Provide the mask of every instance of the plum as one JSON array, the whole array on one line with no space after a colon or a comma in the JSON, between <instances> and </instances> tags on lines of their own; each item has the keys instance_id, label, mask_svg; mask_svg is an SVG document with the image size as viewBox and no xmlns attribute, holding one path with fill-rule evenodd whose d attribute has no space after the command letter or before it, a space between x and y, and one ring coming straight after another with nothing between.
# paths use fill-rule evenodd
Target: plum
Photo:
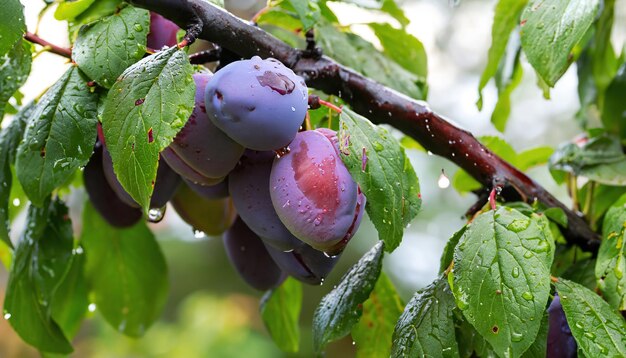
<instances>
[{"instance_id":1,"label":"plum","mask_svg":"<svg viewBox=\"0 0 626 358\"><path fill-rule=\"evenodd\" d=\"M313 285L320 285L332 270L339 259L339 256L328 256L321 252L305 244L291 251L287 252L279 250L266 243L266 248L270 255L281 270L302 282Z\"/></svg>"},{"instance_id":2,"label":"plum","mask_svg":"<svg viewBox=\"0 0 626 358\"><path fill-rule=\"evenodd\" d=\"M200 196L187 185L182 184L170 202L175 210L184 221L191 225L194 230L198 230L212 236L220 235L231 226L236 217L236 213L230 198L208 199Z\"/></svg>"},{"instance_id":3,"label":"plum","mask_svg":"<svg viewBox=\"0 0 626 358\"><path fill-rule=\"evenodd\" d=\"M247 148L262 151L276 150L287 146L295 136L305 117L308 106L308 91L303 79L274 58L264 60L256 56L251 59L233 62L216 72L206 87L205 102L208 115L215 125L237 142Z\"/></svg>"},{"instance_id":4,"label":"plum","mask_svg":"<svg viewBox=\"0 0 626 358\"><path fill-rule=\"evenodd\" d=\"M279 218L272 204L269 187L271 169L275 154L271 152L262 152L247 150L242 157L239 164L229 175L229 189L236 209L241 218L255 234L262 238L265 242L282 251L291 250L298 246L303 245L301 241L295 238L284 225Z\"/></svg>"},{"instance_id":5,"label":"plum","mask_svg":"<svg viewBox=\"0 0 626 358\"><path fill-rule=\"evenodd\" d=\"M177 33L180 29L176 24L160 15L151 11L150 16L150 29L147 38L147 48L158 50L166 46L171 47L177 44Z\"/></svg>"},{"instance_id":6,"label":"plum","mask_svg":"<svg viewBox=\"0 0 626 358\"><path fill-rule=\"evenodd\" d=\"M193 111L186 124L173 141L161 154L167 163L178 173L185 178L195 183L207 186L219 183L236 165L243 152L244 148L233 140L213 124L208 118L204 104L204 90L212 75L210 72L194 73L193 78L196 85L195 104Z\"/></svg>"},{"instance_id":7,"label":"plum","mask_svg":"<svg viewBox=\"0 0 626 358\"><path fill-rule=\"evenodd\" d=\"M83 180L86 191L92 204L98 213L111 225L117 227L131 227L142 219L142 211L135 207L130 206L123 202L116 194L109 184L105 177L102 162L102 146L100 142L97 142L92 155L83 172Z\"/></svg>"},{"instance_id":8,"label":"plum","mask_svg":"<svg viewBox=\"0 0 626 358\"><path fill-rule=\"evenodd\" d=\"M180 176L169 167L165 161L159 160L158 168L153 191L150 203L150 208L163 208L174 195L180 184L181 180ZM112 159L106 147L101 126L98 123L98 136L100 143L103 143L102 150L102 165L104 170L104 174L109 184L120 199L128 205L134 207L141 207L122 186L114 172Z\"/></svg>"},{"instance_id":9,"label":"plum","mask_svg":"<svg viewBox=\"0 0 626 358\"><path fill-rule=\"evenodd\" d=\"M321 131L307 131L298 133L291 145L291 152L274 160L270 178L270 193L273 205L280 219L292 234L312 247L332 255L340 252L358 229L365 205L365 198L342 162L335 144Z\"/></svg>"},{"instance_id":10,"label":"plum","mask_svg":"<svg viewBox=\"0 0 626 358\"><path fill-rule=\"evenodd\" d=\"M214 185L207 186L194 183L191 180L183 179L186 184L197 194L207 199L217 199L229 197L228 181L226 177L225 179L218 183Z\"/></svg>"},{"instance_id":11,"label":"plum","mask_svg":"<svg viewBox=\"0 0 626 358\"><path fill-rule=\"evenodd\" d=\"M262 241L257 235L252 232L240 218L237 218L234 223L226 232L223 237L224 244L229 260L239 274L249 285L258 290L266 290L276 287L283 281L285 277L280 269L269 254Z\"/></svg>"},{"instance_id":12,"label":"plum","mask_svg":"<svg viewBox=\"0 0 626 358\"><path fill-rule=\"evenodd\" d=\"M549 321L547 348L547 357L564 358L577 357L577 344L572 334L561 305L559 296L556 293L548 309Z\"/></svg>"}]
</instances>

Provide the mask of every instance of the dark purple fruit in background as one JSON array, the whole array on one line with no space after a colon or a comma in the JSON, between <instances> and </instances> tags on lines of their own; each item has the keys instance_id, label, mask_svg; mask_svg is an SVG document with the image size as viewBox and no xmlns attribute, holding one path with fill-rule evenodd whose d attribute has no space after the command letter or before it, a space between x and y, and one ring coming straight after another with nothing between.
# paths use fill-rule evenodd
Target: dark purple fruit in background
<instances>
[{"instance_id":1,"label":"dark purple fruit in background","mask_svg":"<svg viewBox=\"0 0 626 358\"><path fill-rule=\"evenodd\" d=\"M313 285L320 285L332 270L339 259L339 256L330 257L319 251L305 244L289 252L285 252L276 249L266 243L266 247L270 255L281 270L302 282Z\"/></svg>"},{"instance_id":2,"label":"dark purple fruit in background","mask_svg":"<svg viewBox=\"0 0 626 358\"><path fill-rule=\"evenodd\" d=\"M170 202L178 215L194 229L203 232L208 235L215 236L220 235L230 227L237 216L234 207L230 198L208 199L200 196L186 185L182 184Z\"/></svg>"},{"instance_id":3,"label":"dark purple fruit in background","mask_svg":"<svg viewBox=\"0 0 626 358\"><path fill-rule=\"evenodd\" d=\"M187 186L193 190L197 194L201 196L206 199L218 199L225 198L229 196L228 183L228 178L226 178L217 184L209 186L202 185L194 183L186 179L183 179Z\"/></svg>"},{"instance_id":4,"label":"dark purple fruit in background","mask_svg":"<svg viewBox=\"0 0 626 358\"><path fill-rule=\"evenodd\" d=\"M159 160L156 178L150 204L151 208L163 208L167 203L175 194L181 182L180 176L169 167L163 160ZM119 181L114 172L112 159L105 145L103 145L102 164L106 180L120 199L128 205L139 208L140 206L125 190ZM100 124L98 124L98 136L101 143L105 143Z\"/></svg>"},{"instance_id":5,"label":"dark purple fruit in background","mask_svg":"<svg viewBox=\"0 0 626 358\"><path fill-rule=\"evenodd\" d=\"M224 244L229 260L241 277L252 287L259 290L265 290L273 288L279 285L284 278L280 269L270 256L261 239L249 229L241 219L237 218L229 230L227 230L223 237Z\"/></svg>"},{"instance_id":6,"label":"dark purple fruit in background","mask_svg":"<svg viewBox=\"0 0 626 358\"><path fill-rule=\"evenodd\" d=\"M215 125L237 142L249 149L264 151L279 149L288 145L295 136L305 117L308 106L308 91L303 79L277 60L271 59L264 60L256 56L249 60L236 61L217 71L206 87L205 101L208 114Z\"/></svg>"},{"instance_id":7,"label":"dark purple fruit in background","mask_svg":"<svg viewBox=\"0 0 626 358\"><path fill-rule=\"evenodd\" d=\"M104 172L102 164L102 145L98 142L95 147L92 155L83 172L83 180L86 191L92 204L98 213L111 225L117 227L131 227L142 219L142 212L139 208L132 207L124 203L115 193L104 176Z\"/></svg>"},{"instance_id":8,"label":"dark purple fruit in background","mask_svg":"<svg viewBox=\"0 0 626 358\"><path fill-rule=\"evenodd\" d=\"M150 29L147 38L147 47L151 49L159 50L165 46L171 47L177 44L177 33L180 28L173 22L154 12L150 12Z\"/></svg>"},{"instance_id":9,"label":"dark purple fruit in background","mask_svg":"<svg viewBox=\"0 0 626 358\"><path fill-rule=\"evenodd\" d=\"M546 356L553 358L572 358L577 357L577 344L572 334L561 305L559 296L556 294L548 309L549 321L547 348Z\"/></svg>"},{"instance_id":10,"label":"dark purple fruit in background","mask_svg":"<svg viewBox=\"0 0 626 358\"><path fill-rule=\"evenodd\" d=\"M162 156L172 169L188 180L203 185L214 185L220 182L236 165L244 150L242 146L238 144L213 124L207 115L204 103L204 90L212 75L207 72L193 74L194 81L196 85L195 106L191 115L186 124L166 150L161 153Z\"/></svg>"},{"instance_id":11,"label":"dark purple fruit in background","mask_svg":"<svg viewBox=\"0 0 626 358\"><path fill-rule=\"evenodd\" d=\"M241 218L255 234L262 238L265 242L282 251L291 250L304 244L295 238L284 225L279 218L272 204L269 187L271 167L276 154L272 152L262 152L247 150L242 157L239 165L229 174L229 189L236 209Z\"/></svg>"},{"instance_id":12,"label":"dark purple fruit in background","mask_svg":"<svg viewBox=\"0 0 626 358\"><path fill-rule=\"evenodd\" d=\"M340 252L358 229L365 205L365 198L343 164L334 144L324 134L317 131L299 132L290 146L291 151L282 157L274 160L270 178L270 192L273 205L280 219L294 236L316 249L332 254Z\"/></svg>"}]
</instances>

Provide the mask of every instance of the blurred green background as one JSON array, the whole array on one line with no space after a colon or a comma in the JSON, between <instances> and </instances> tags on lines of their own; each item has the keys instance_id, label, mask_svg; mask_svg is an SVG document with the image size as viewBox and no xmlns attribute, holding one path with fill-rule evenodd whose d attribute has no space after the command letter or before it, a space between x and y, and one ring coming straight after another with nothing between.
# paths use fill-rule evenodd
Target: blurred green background
<instances>
[{"instance_id":1,"label":"blurred green background","mask_svg":"<svg viewBox=\"0 0 626 358\"><path fill-rule=\"evenodd\" d=\"M96 309L84 323L74 342L76 352L71 356L80 357L288 357L274 346L259 317L259 300L263 293L252 290L239 278L227 260L220 237L196 238L190 227L184 224L170 208L163 223L152 225L168 262L170 283L169 299L161 319L139 340L126 338L107 325ZM476 135L498 135L489 120L496 98L495 88L491 82L484 92L484 111L476 110L478 79L485 66L495 0L415 0L400 2L411 22L407 29L423 42L429 57L429 105ZM384 269L394 283L405 302L420 288L431 282L437 273L439 258L446 241L464 222L462 215L475 199L470 195L461 196L451 188L440 188L437 182L442 172L452 179L456 168L449 161L410 149L408 153L420 180L424 208L406 232L401 247L385 258ZM522 83L512 96L512 114L503 137L517 150L542 145L556 145L575 136L579 130L572 119L579 107L576 89L576 67L572 66L552 91L552 100L546 102L537 86L533 70L524 62L525 73ZM376 242L377 235L371 223L365 219L329 278L320 286L304 288L304 302L300 319L302 334L299 357L313 357L310 329L312 314L321 297L331 289L351 265ZM60 76L68 65L66 59L44 52L35 61L31 76L24 87L25 101L37 96ZM340 21L376 44L374 37L362 23L373 21L394 23L388 16L372 14L349 4L331 3ZM5 320L0 319L0 357L40 357L39 353L26 345L19 339ZM47 13L40 27L40 35L54 44L68 47L66 26ZM256 0L226 0L227 7L248 18L264 5ZM567 196L563 188L557 188L544 167L530 171L531 176L567 203ZM68 197L76 233L80 232L80 211L85 197L82 189L75 189ZM326 357L352 357L355 351L350 337L329 345ZM25 6L28 29L33 31L43 0L21 0ZM626 39L626 27L617 25L613 32L614 43L622 44ZM626 24L626 6L616 6L616 24ZM24 227L23 215L15 220L12 232L16 239ZM0 267L0 287L6 287L7 272Z\"/></svg>"}]
</instances>

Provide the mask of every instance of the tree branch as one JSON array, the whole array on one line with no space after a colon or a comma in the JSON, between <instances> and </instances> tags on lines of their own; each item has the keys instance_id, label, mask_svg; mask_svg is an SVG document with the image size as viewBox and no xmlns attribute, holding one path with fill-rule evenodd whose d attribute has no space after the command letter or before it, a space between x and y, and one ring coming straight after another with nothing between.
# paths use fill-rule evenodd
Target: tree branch
<instances>
[{"instance_id":1,"label":"tree branch","mask_svg":"<svg viewBox=\"0 0 626 358\"><path fill-rule=\"evenodd\" d=\"M470 133L453 125L431 110L425 102L412 99L363 76L325 56L316 59L302 56L302 51L293 48L258 28L203 0L130 0L135 5L157 12L173 21L183 28L198 18L202 20L204 26L199 37L217 44L224 48L246 58L256 55L278 59L305 79L308 85L330 94L337 95L351 105L354 110L376 123L390 124L416 140L426 149L452 161L480 182L489 190L496 186L514 189L524 201L531 202L537 200L549 207L558 207L564 210L568 218L568 227L562 229L569 243L578 245L584 250L595 252L599 246L598 235L592 231L584 219L568 208L537 183L485 147Z\"/></svg>"},{"instance_id":2,"label":"tree branch","mask_svg":"<svg viewBox=\"0 0 626 358\"><path fill-rule=\"evenodd\" d=\"M46 48L51 52L64 57L71 59L71 49L61 47L53 44L41 38L35 34L27 31L24 35L24 39L32 43L38 44Z\"/></svg>"}]
</instances>

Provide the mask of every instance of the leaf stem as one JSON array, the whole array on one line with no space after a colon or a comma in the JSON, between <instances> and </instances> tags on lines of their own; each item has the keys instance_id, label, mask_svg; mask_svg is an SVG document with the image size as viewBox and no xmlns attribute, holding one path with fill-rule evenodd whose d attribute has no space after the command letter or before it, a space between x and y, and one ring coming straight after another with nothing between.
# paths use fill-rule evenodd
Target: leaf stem
<instances>
[{"instance_id":1,"label":"leaf stem","mask_svg":"<svg viewBox=\"0 0 626 358\"><path fill-rule=\"evenodd\" d=\"M330 102L320 99L319 98L319 103L324 106L338 113L342 113L342 108L335 105Z\"/></svg>"},{"instance_id":2,"label":"leaf stem","mask_svg":"<svg viewBox=\"0 0 626 358\"><path fill-rule=\"evenodd\" d=\"M489 195L489 200L490 206L492 210L496 210L496 187L493 187Z\"/></svg>"},{"instance_id":3,"label":"leaf stem","mask_svg":"<svg viewBox=\"0 0 626 358\"><path fill-rule=\"evenodd\" d=\"M583 213L588 220L590 221L590 225L593 227L594 226L592 215L593 217L593 198L596 185L596 182L592 181L590 181L586 195L585 200L585 202L583 208Z\"/></svg>"}]
</instances>

